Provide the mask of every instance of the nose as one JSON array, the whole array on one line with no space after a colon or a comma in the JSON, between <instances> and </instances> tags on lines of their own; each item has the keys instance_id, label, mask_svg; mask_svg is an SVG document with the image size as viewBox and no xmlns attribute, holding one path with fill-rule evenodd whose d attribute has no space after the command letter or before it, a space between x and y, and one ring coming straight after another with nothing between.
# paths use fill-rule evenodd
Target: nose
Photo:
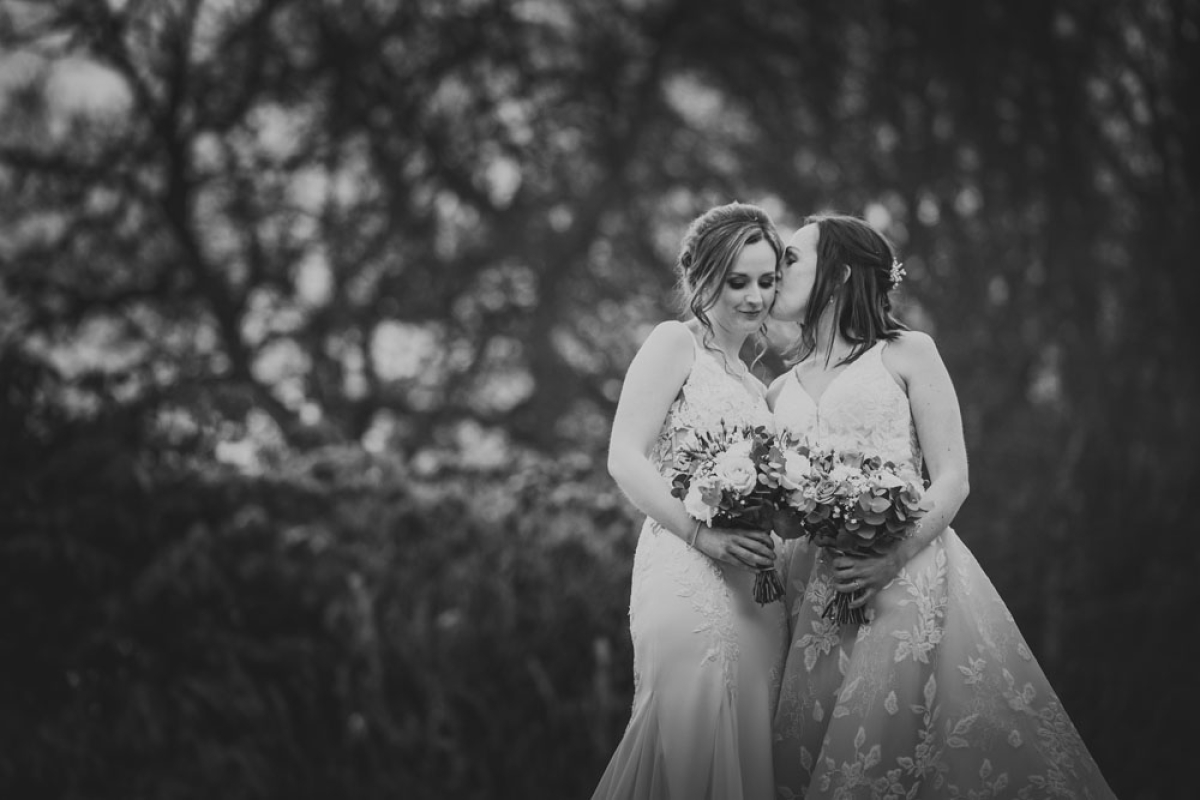
<instances>
[{"instance_id":1,"label":"nose","mask_svg":"<svg viewBox=\"0 0 1200 800\"><path fill-rule=\"evenodd\" d=\"M763 298L761 289L757 285L750 289L750 290L746 297L746 304L749 308L756 309L760 309L763 305Z\"/></svg>"}]
</instances>

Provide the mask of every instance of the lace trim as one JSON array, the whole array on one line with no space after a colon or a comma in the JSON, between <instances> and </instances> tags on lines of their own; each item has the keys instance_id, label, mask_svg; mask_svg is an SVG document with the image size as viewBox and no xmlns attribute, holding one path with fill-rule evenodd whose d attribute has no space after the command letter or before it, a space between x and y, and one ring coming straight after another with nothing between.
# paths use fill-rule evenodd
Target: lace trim
<instances>
[{"instance_id":1,"label":"lace trim","mask_svg":"<svg viewBox=\"0 0 1200 800\"><path fill-rule=\"evenodd\" d=\"M691 369L669 411L651 453L651 459L663 475L668 473L674 460L676 447L690 431L716 427L722 420L729 425L771 425L771 415L763 396L754 394L743 382L728 373L715 355L695 343L695 358Z\"/></svg>"},{"instance_id":2,"label":"lace trim","mask_svg":"<svg viewBox=\"0 0 1200 800\"><path fill-rule=\"evenodd\" d=\"M718 564L698 551L694 550L653 520L648 520L635 556L630 622L632 632L637 633L637 619L631 610L638 606L648 581L656 580L652 572L661 571L661 580L669 581L674 587L677 595L687 599L702 622L692 628L692 633L705 636L707 641L701 664L717 664L725 687L731 698L737 699L737 666L740 654L740 647L734 622L730 589ZM635 647L635 696L639 685L637 655Z\"/></svg>"}]
</instances>

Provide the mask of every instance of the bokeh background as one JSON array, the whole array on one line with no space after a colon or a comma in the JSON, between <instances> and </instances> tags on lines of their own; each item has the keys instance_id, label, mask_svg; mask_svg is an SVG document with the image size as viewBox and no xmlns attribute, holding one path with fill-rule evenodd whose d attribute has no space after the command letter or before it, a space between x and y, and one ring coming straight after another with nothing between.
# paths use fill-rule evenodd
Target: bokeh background
<instances>
[{"instance_id":1,"label":"bokeh background","mask_svg":"<svg viewBox=\"0 0 1200 800\"><path fill-rule=\"evenodd\" d=\"M807 212L860 213L897 243L909 272L898 299L905 321L936 336L963 403L974 490L955 525L997 585L1113 788L1125 800L1178 797L1200 742L1195 659L1185 654L1197 634L1198 372L1196 318L1200 240L1200 4L1197 0L737 0L4 0L0 5L0 792L6 798L587 798L627 721L632 686L626 607L637 516L603 471L607 430L626 364L653 324L675 315L670 264L686 222L710 205L736 199L763 204L786 235ZM758 367L766 379L785 367L775 350Z\"/></svg>"}]
</instances>

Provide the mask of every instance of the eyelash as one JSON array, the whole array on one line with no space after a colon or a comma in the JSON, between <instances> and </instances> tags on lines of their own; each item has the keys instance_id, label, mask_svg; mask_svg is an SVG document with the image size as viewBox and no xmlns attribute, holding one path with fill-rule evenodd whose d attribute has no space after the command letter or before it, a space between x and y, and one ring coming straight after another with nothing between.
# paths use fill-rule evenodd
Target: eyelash
<instances>
[{"instance_id":1,"label":"eyelash","mask_svg":"<svg viewBox=\"0 0 1200 800\"><path fill-rule=\"evenodd\" d=\"M777 276L770 276L770 277L762 279L760 286L765 289L773 288L777 281ZM738 290L744 289L746 285L746 282L740 279L733 279L728 281L728 285L731 289Z\"/></svg>"}]
</instances>

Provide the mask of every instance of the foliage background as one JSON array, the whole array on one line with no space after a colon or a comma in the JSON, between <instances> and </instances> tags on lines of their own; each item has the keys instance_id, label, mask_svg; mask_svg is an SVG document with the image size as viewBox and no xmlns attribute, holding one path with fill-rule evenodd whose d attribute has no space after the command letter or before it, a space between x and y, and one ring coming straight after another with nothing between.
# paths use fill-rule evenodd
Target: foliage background
<instances>
[{"instance_id":1,"label":"foliage background","mask_svg":"<svg viewBox=\"0 0 1200 800\"><path fill-rule=\"evenodd\" d=\"M672 315L670 263L686 221L709 205L737 198L765 205L785 233L811 210L862 213L901 247L909 273L901 298L905 319L937 337L963 404L975 489L955 524L1002 593L1116 793L1127 800L1171 797L1198 744L1194 666L1183 652L1196 602L1197 369L1193 355L1200 182L1200 4L1193 0L790 1L786 0L397 0L5 0L0 7L0 779L8 798L588 797L628 717L631 657L625 615L636 516L603 472L604 439L624 368L651 325ZM784 367L777 348L760 368L767 379Z\"/></svg>"}]
</instances>

